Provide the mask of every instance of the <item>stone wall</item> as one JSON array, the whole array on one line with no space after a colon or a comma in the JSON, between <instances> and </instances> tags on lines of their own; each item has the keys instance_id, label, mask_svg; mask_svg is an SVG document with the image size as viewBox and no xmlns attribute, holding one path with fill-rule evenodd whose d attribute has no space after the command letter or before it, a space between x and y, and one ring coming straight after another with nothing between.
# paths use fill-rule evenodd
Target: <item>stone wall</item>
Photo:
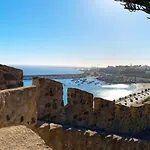
<instances>
[{"instance_id":1,"label":"stone wall","mask_svg":"<svg viewBox=\"0 0 150 150\"><path fill-rule=\"evenodd\" d=\"M2 90L0 92L0 128L15 125L21 125L19 124L25 125L30 128L33 128L35 125L37 121L37 115L36 102L37 98L36 91L36 87L34 86L30 86L32 87L25 87L12 89Z\"/></svg>"},{"instance_id":2,"label":"stone wall","mask_svg":"<svg viewBox=\"0 0 150 150\"><path fill-rule=\"evenodd\" d=\"M94 98L94 117L92 118L95 118L95 127L101 129L106 130L108 130L106 131L111 130L112 126L113 126L113 122L115 117L115 108L116 106L114 101L108 101L101 98Z\"/></svg>"},{"instance_id":3,"label":"stone wall","mask_svg":"<svg viewBox=\"0 0 150 150\"><path fill-rule=\"evenodd\" d=\"M45 78L41 78L35 77L33 79L33 85L36 85L37 89L37 94L38 100L37 98L37 103L38 119L45 120L49 120L62 123L66 120L66 117L64 113L63 93L63 90L62 83L54 81L55 80L50 80Z\"/></svg>"},{"instance_id":4,"label":"stone wall","mask_svg":"<svg viewBox=\"0 0 150 150\"><path fill-rule=\"evenodd\" d=\"M127 134L131 135L136 134L150 127L150 101L144 104L140 104L129 107L115 103L115 101L110 101L100 98L93 97L93 94L78 89L70 88L68 90L68 103L64 106L62 98L62 84L58 82L51 80L43 78L34 78L32 83L38 87L38 99L37 103L38 109L38 119L45 120L56 123L60 123L75 126L84 127L112 132L119 133Z\"/></svg>"},{"instance_id":5,"label":"stone wall","mask_svg":"<svg viewBox=\"0 0 150 150\"><path fill-rule=\"evenodd\" d=\"M93 94L84 91L78 90L80 89L69 88L68 91L68 103L65 107L66 121L65 123L67 124L81 126L85 126L89 127L93 125L93 120L88 118L91 118L93 115Z\"/></svg>"},{"instance_id":6,"label":"stone wall","mask_svg":"<svg viewBox=\"0 0 150 150\"><path fill-rule=\"evenodd\" d=\"M127 138L112 134L102 134L95 132L97 131L86 130L75 128L67 128L57 124L46 124L46 123L39 126L38 126L33 130L43 138L47 145L48 145L55 150L149 150L150 148L150 142L142 140L140 140L132 138Z\"/></svg>"},{"instance_id":7,"label":"stone wall","mask_svg":"<svg viewBox=\"0 0 150 150\"><path fill-rule=\"evenodd\" d=\"M18 87L23 86L23 81L22 83L23 79L23 72L22 70L11 67L4 65L0 65L0 90L1 90L7 89L14 88Z\"/></svg>"},{"instance_id":8,"label":"stone wall","mask_svg":"<svg viewBox=\"0 0 150 150\"><path fill-rule=\"evenodd\" d=\"M97 97L93 97L93 94L78 89L72 88L68 88L68 103L64 107L63 100L63 88L61 83L51 80L45 78L41 78L35 77L33 80L33 86L12 89L2 90L0 92L0 128L8 126L17 125L24 125L32 129L44 139L47 144L55 150L96 150L128 150L150 150L150 142L131 138L125 138L130 136L138 133L150 127L150 101L143 103L145 104L140 104L129 107L115 103L115 101L110 101ZM37 124L37 111L38 113L38 119L43 121L41 125ZM122 135L122 137L114 134L107 134L109 133L118 133ZM48 124L42 124L48 121L53 122ZM61 123L59 125L53 123Z\"/></svg>"}]
</instances>

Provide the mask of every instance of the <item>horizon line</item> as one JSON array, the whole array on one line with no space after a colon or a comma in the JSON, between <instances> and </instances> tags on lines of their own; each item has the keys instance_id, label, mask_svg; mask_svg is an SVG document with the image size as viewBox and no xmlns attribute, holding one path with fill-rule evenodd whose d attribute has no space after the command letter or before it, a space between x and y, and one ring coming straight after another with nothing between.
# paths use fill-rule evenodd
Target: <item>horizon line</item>
<instances>
[{"instance_id":1,"label":"horizon line","mask_svg":"<svg viewBox=\"0 0 150 150\"><path fill-rule=\"evenodd\" d=\"M62 67L71 68L103 68L111 66L113 67L120 66L141 66L139 65L144 66L150 66L146 64L145 65L139 64L131 64L133 65L129 64L121 64L109 65L101 66L97 65L93 66L95 65L87 66L74 66L60 65L54 65L40 64L7 64L6 65L10 66L14 66L18 67L16 66L34 67L34 66L37 67L35 66L39 67L37 66L46 67L60 67L64 68Z\"/></svg>"}]
</instances>

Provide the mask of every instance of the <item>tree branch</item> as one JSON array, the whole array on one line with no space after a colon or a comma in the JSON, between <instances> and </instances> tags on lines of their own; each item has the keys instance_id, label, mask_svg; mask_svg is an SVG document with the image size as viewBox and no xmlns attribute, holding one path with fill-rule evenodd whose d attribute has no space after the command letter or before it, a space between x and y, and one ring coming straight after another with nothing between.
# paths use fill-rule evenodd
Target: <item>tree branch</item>
<instances>
[{"instance_id":1,"label":"tree branch","mask_svg":"<svg viewBox=\"0 0 150 150\"><path fill-rule=\"evenodd\" d=\"M124 7L124 8L129 10L130 11L142 11L148 14L150 14L150 0L114 0L120 2L121 2L121 3ZM150 19L149 16L148 19Z\"/></svg>"}]
</instances>

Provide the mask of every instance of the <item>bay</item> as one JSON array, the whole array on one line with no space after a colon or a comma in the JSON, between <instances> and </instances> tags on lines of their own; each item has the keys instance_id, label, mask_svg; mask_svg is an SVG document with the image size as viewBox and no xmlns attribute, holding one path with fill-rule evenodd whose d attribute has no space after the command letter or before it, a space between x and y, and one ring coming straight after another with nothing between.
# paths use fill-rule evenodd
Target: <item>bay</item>
<instances>
[{"instance_id":1,"label":"bay","mask_svg":"<svg viewBox=\"0 0 150 150\"><path fill-rule=\"evenodd\" d=\"M125 96L135 92L136 90L136 85L134 84L113 84L109 85L104 82L96 80L96 79L87 78L85 82L83 84L83 80L85 80L85 78L83 78L78 80L66 79L59 79L55 80L63 83L63 96L64 104L67 104L67 89L70 88L76 88L92 93L95 97L99 97L110 100L118 99ZM24 80L24 86L27 86L32 84L32 81L30 80Z\"/></svg>"},{"instance_id":2,"label":"bay","mask_svg":"<svg viewBox=\"0 0 150 150\"><path fill-rule=\"evenodd\" d=\"M78 68L74 67L63 67L47 66L12 66L23 70L23 74L26 75L44 75L59 74L79 74L80 72Z\"/></svg>"},{"instance_id":3,"label":"bay","mask_svg":"<svg viewBox=\"0 0 150 150\"><path fill-rule=\"evenodd\" d=\"M93 78L82 78L80 79L56 79L56 81L63 83L63 96L64 104L67 104L67 89L70 88L76 88L92 93L95 97L99 97L110 100L112 101L112 100L120 98L133 93L136 91L136 84L108 84L102 81L98 81L97 79ZM61 67L43 66L13 66L22 69L24 73L24 75L37 75L56 74L76 74L81 72L76 68L74 67ZM24 80L24 86L27 86L32 85L32 81L30 80Z\"/></svg>"}]
</instances>

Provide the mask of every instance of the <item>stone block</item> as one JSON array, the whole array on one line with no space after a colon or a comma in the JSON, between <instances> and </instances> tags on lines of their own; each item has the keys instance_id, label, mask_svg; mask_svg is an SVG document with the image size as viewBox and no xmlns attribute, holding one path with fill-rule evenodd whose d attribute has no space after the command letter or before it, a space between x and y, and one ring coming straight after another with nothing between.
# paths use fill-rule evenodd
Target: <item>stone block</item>
<instances>
[{"instance_id":1,"label":"stone block","mask_svg":"<svg viewBox=\"0 0 150 150\"><path fill-rule=\"evenodd\" d=\"M19 69L4 65L0 65L0 90L8 89L13 88L19 87L23 86L23 71Z\"/></svg>"},{"instance_id":2,"label":"stone block","mask_svg":"<svg viewBox=\"0 0 150 150\"><path fill-rule=\"evenodd\" d=\"M20 124L25 125L30 128L33 128L35 125L37 121L37 117L36 100L37 102L36 88L35 86L32 86L28 87L17 88L13 89L5 90L0 91L0 127L2 127L14 125L18 125Z\"/></svg>"},{"instance_id":3,"label":"stone block","mask_svg":"<svg viewBox=\"0 0 150 150\"><path fill-rule=\"evenodd\" d=\"M65 122L66 119L64 110L63 95L63 90L62 83L52 80L45 78L34 77L32 82L33 82L32 84L37 86L37 94L38 100L37 98L37 103L38 119L50 121L54 122L61 123Z\"/></svg>"}]
</instances>

